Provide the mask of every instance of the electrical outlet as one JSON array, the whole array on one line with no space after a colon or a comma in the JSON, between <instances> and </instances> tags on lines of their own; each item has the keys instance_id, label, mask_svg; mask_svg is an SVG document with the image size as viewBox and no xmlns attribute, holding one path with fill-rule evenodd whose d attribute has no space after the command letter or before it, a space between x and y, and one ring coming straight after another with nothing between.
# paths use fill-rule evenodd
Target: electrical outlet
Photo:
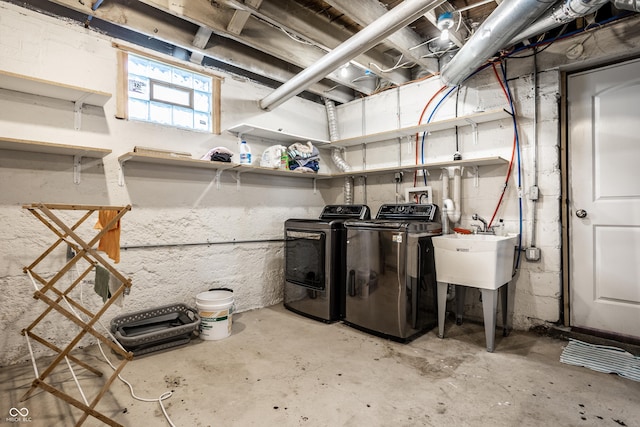
<instances>
[{"instance_id":1,"label":"electrical outlet","mask_svg":"<svg viewBox=\"0 0 640 427\"><path fill-rule=\"evenodd\" d=\"M541 252L539 248L535 247L530 247L525 250L525 257L527 261L539 261L541 257Z\"/></svg>"},{"instance_id":2,"label":"electrical outlet","mask_svg":"<svg viewBox=\"0 0 640 427\"><path fill-rule=\"evenodd\" d=\"M530 188L529 199L533 201L537 201L539 197L539 187L537 186L533 186Z\"/></svg>"}]
</instances>

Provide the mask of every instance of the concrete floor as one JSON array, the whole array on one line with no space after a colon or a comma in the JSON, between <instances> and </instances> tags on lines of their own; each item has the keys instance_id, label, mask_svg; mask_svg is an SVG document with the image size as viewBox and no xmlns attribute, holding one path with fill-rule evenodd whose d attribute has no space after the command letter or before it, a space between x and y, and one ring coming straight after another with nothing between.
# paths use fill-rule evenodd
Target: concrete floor
<instances>
[{"instance_id":1,"label":"concrete floor","mask_svg":"<svg viewBox=\"0 0 640 427\"><path fill-rule=\"evenodd\" d=\"M185 346L136 358L125 367L123 376L132 383L138 396L156 398L169 389L175 392L164 404L175 426L551 426L640 426L640 383L612 375L560 363L559 358L566 341L530 333L514 332L508 337L496 336L496 353L486 353L483 326L467 322L460 327L448 322L445 340L438 339L433 330L408 344L401 344L369 335L340 323L328 325L291 313L280 305L235 315L232 336L219 341L204 341L198 338ZM82 412L39 389L25 402L18 401L34 379L31 363L2 368L0 375L0 425L73 426ZM125 426L168 426L157 402L146 403L134 400L123 383L116 380L96 408ZM93 346L73 353L109 375L109 366L102 361L97 347ZM79 368L78 375L89 398L93 397L102 380ZM65 368L55 375L58 387L79 397L70 374ZM28 408L31 422L17 424L5 419L11 407ZM90 417L83 425L96 426L104 424Z\"/></svg>"}]
</instances>

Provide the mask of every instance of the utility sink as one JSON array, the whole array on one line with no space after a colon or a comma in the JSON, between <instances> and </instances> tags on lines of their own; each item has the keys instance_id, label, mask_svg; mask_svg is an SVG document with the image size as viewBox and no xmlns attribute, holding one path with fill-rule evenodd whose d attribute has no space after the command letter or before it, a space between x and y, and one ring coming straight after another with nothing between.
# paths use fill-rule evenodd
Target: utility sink
<instances>
[{"instance_id":1,"label":"utility sink","mask_svg":"<svg viewBox=\"0 0 640 427\"><path fill-rule=\"evenodd\" d=\"M438 282L468 286L483 289L495 290L510 282L512 277L515 248L518 238L518 234L511 234L504 236L500 236L488 234L456 234L437 236L432 238L435 252L436 278Z\"/></svg>"}]
</instances>

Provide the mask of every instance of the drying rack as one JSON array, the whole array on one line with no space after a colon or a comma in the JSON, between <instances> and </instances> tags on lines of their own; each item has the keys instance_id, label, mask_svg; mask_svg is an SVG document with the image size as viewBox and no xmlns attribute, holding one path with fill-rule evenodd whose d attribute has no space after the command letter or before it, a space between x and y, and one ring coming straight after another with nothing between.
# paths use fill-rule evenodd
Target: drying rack
<instances>
[{"instance_id":1,"label":"drying rack","mask_svg":"<svg viewBox=\"0 0 640 427\"><path fill-rule=\"evenodd\" d=\"M26 400L38 387L85 412L78 420L76 426L82 425L89 415L113 427L122 425L94 409L127 363L133 358L133 354L125 350L99 332L95 328L100 318L115 301L127 290L131 287L131 280L125 277L104 258L94 247L107 232L114 227L124 214L130 210L132 206L106 206L51 204L36 203L23 206L57 236L57 240L52 244L30 265L23 269L31 278L36 289L33 295L34 299L45 302L46 308L22 333L26 338L32 358L36 378L27 392L22 396L21 401ZM122 357L121 361L93 399L89 401L82 391L71 366L72 362L100 377L104 376L102 372L72 355L72 351L86 334L92 335ZM106 301L99 311L94 313L70 296L71 292L99 263L121 282L120 286ZM34 329L54 310L69 320L80 330L66 347L61 348L36 333ZM64 359L72 373L83 399L79 400L50 384L46 380ZM74 252L68 252L67 263L48 281L35 271L36 267L63 242ZM91 229L97 233L89 242L78 234L78 228L95 212L104 210L116 211L116 216L99 231ZM32 351L30 338L58 354L43 372L39 373ZM89 264L82 272L78 269L78 276L66 289L61 289L60 279L81 260ZM53 211L85 211L77 221L69 226ZM36 281L43 286L39 290ZM85 319L81 318L80 311Z\"/></svg>"}]
</instances>

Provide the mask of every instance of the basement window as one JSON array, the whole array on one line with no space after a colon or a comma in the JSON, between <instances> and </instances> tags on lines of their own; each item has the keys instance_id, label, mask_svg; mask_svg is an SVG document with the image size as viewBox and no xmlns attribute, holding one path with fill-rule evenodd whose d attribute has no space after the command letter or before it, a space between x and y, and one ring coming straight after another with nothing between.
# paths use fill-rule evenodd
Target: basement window
<instances>
[{"instance_id":1,"label":"basement window","mask_svg":"<svg viewBox=\"0 0 640 427\"><path fill-rule=\"evenodd\" d=\"M117 118L147 122L204 132L220 133L220 77L199 72L173 63L168 63L129 52L119 51L120 75L118 109Z\"/></svg>"}]
</instances>

